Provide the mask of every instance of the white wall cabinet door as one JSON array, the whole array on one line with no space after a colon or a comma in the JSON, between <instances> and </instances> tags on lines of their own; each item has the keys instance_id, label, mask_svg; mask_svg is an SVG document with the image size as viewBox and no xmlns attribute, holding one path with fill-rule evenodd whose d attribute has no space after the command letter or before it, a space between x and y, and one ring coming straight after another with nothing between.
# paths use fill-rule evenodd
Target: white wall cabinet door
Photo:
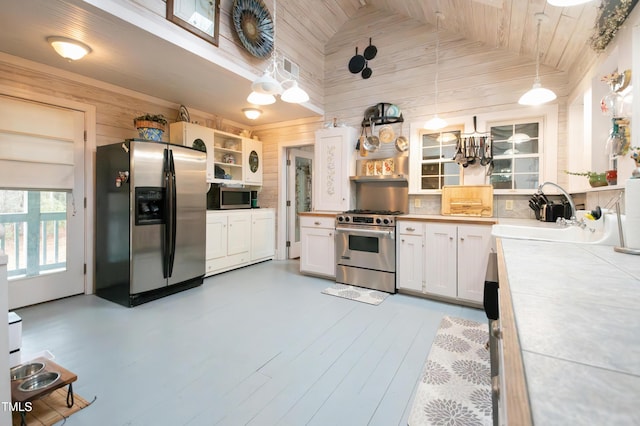
<instances>
[{"instance_id":1,"label":"white wall cabinet door","mask_svg":"<svg viewBox=\"0 0 640 426\"><path fill-rule=\"evenodd\" d=\"M422 235L399 235L397 271L397 287L401 289L405 289L423 293L424 289L424 272L425 268L424 261L425 257L424 250L424 236Z\"/></svg>"},{"instance_id":2,"label":"white wall cabinet door","mask_svg":"<svg viewBox=\"0 0 640 426\"><path fill-rule=\"evenodd\" d=\"M335 255L335 216L316 216L300 215L300 272L335 279L336 264Z\"/></svg>"},{"instance_id":3,"label":"white wall cabinet door","mask_svg":"<svg viewBox=\"0 0 640 426\"><path fill-rule=\"evenodd\" d=\"M206 222L206 247L205 251L206 267L206 276L213 273L224 265L227 254L227 240L228 234L227 230L228 220L228 215L208 212Z\"/></svg>"},{"instance_id":4,"label":"white wall cabinet door","mask_svg":"<svg viewBox=\"0 0 640 426\"><path fill-rule=\"evenodd\" d=\"M458 242L457 246L458 268L458 298L480 303L483 301L485 277L489 254L492 248L492 243L491 226L473 225L458 225Z\"/></svg>"},{"instance_id":5,"label":"white wall cabinet door","mask_svg":"<svg viewBox=\"0 0 640 426\"><path fill-rule=\"evenodd\" d=\"M213 259L223 257L227 255L227 223L228 215L207 215L206 231L207 235L206 244L206 259Z\"/></svg>"},{"instance_id":6,"label":"white wall cabinet door","mask_svg":"<svg viewBox=\"0 0 640 426\"><path fill-rule=\"evenodd\" d=\"M426 254L425 265L425 292L433 294L453 298L457 297L457 250L456 245L457 229L456 225L427 223L425 227L426 231L425 236L425 250Z\"/></svg>"},{"instance_id":7,"label":"white wall cabinet door","mask_svg":"<svg viewBox=\"0 0 640 426\"><path fill-rule=\"evenodd\" d=\"M262 146L262 142L251 139L243 139L243 171L245 184L252 185L262 185L263 179L263 165Z\"/></svg>"},{"instance_id":8,"label":"white wall cabinet door","mask_svg":"<svg viewBox=\"0 0 640 426\"><path fill-rule=\"evenodd\" d=\"M251 242L251 211L247 212L234 213L229 215L228 224L227 256L231 256L243 253L249 253Z\"/></svg>"},{"instance_id":9,"label":"white wall cabinet door","mask_svg":"<svg viewBox=\"0 0 640 426\"><path fill-rule=\"evenodd\" d=\"M329 128L316 131L314 172L313 177L313 209L319 211L345 211L350 209L353 201L354 193L354 185L348 177L355 175L355 152L356 132L354 128L348 127Z\"/></svg>"},{"instance_id":10,"label":"white wall cabinet door","mask_svg":"<svg viewBox=\"0 0 640 426\"><path fill-rule=\"evenodd\" d=\"M170 128L169 137L170 143L177 144L201 150L205 149L207 154L206 171L206 176L207 182L211 182L214 178L214 130L197 124L185 122L170 123Z\"/></svg>"},{"instance_id":11,"label":"white wall cabinet door","mask_svg":"<svg viewBox=\"0 0 640 426\"><path fill-rule=\"evenodd\" d=\"M251 261L272 257L275 255L275 213L273 210L261 211L254 211L252 213L251 236Z\"/></svg>"}]
</instances>

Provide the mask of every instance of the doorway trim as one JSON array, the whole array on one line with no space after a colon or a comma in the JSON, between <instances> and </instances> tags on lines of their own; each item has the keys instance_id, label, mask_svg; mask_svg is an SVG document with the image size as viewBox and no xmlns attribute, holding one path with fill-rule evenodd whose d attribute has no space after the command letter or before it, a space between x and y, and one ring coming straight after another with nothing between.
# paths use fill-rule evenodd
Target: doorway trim
<instances>
[{"instance_id":1,"label":"doorway trim","mask_svg":"<svg viewBox=\"0 0 640 426\"><path fill-rule=\"evenodd\" d=\"M0 93L16 98L74 110L84 113L84 124L86 136L84 147L84 181L86 204L84 211L85 218L84 241L84 262L87 266L84 278L84 294L93 294L94 288L94 239L95 195L94 180L96 145L96 106L33 92L4 85L0 85ZM81 204L84 205L84 199Z\"/></svg>"},{"instance_id":2,"label":"doorway trim","mask_svg":"<svg viewBox=\"0 0 640 426\"><path fill-rule=\"evenodd\" d=\"M283 260L287 259L286 239L287 239L287 210L286 203L288 195L287 192L287 149L292 148L307 146L316 144L314 140L301 141L278 142L278 193L277 216L277 233L276 256L276 260Z\"/></svg>"}]
</instances>

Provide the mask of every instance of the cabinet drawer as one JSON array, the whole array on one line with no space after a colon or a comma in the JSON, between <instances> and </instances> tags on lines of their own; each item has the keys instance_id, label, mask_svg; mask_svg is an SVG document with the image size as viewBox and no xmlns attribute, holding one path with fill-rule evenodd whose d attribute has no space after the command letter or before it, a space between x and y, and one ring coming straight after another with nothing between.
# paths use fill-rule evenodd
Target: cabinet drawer
<instances>
[{"instance_id":1,"label":"cabinet drawer","mask_svg":"<svg viewBox=\"0 0 640 426\"><path fill-rule=\"evenodd\" d=\"M335 217L317 216L300 216L300 227L324 228L328 228L332 229L335 228Z\"/></svg>"},{"instance_id":2,"label":"cabinet drawer","mask_svg":"<svg viewBox=\"0 0 640 426\"><path fill-rule=\"evenodd\" d=\"M410 235L422 235L424 232L424 225L422 222L410 221L397 221L397 231L399 234Z\"/></svg>"}]
</instances>

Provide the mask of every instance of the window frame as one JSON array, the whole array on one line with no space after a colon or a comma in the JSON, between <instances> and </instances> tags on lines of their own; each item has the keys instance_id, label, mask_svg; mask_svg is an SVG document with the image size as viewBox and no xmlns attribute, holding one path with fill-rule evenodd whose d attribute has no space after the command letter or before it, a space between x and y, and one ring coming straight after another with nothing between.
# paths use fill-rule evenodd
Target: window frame
<instances>
[{"instance_id":1,"label":"window frame","mask_svg":"<svg viewBox=\"0 0 640 426\"><path fill-rule=\"evenodd\" d=\"M454 175L444 173L444 165L450 163L456 164L452 158L443 157L443 146L457 145L460 141L464 133L464 124L455 124L436 131L425 129L419 129L419 149L420 153L419 158L419 173L418 186L421 191L441 191L442 187L447 184L444 181L445 177ZM439 145L440 158L424 160L423 155L423 137L426 135L443 134L453 132L459 132L457 142L443 144L440 140ZM437 164L439 169L439 173L431 176L438 179L439 188L422 188L422 178L423 180L422 167L425 165L432 165ZM463 167L457 164L458 168L457 174L458 180L458 185L461 185L463 181Z\"/></svg>"},{"instance_id":2,"label":"window frame","mask_svg":"<svg viewBox=\"0 0 640 426\"><path fill-rule=\"evenodd\" d=\"M492 135L491 129L495 127L502 127L511 126L515 135L515 126L526 124L538 124L538 133L536 137L538 144L538 148L537 153L517 154L514 153L510 154L496 156L494 152L494 161L498 160L507 159L511 160L512 167L511 176L511 188L494 188L494 191L506 191L510 193L519 192L528 192L535 191L538 185L543 182L543 177L542 173L544 169L544 117L539 116L537 117L502 120L486 122L487 130ZM525 174L514 171L516 159L526 159L529 158L534 158L538 160L538 184L533 188L522 188L520 189L514 188L517 175L521 175ZM488 180L487 184L493 185L491 178L495 173L495 169L491 176L487 176ZM496 141L492 138L491 142L493 145Z\"/></svg>"},{"instance_id":3,"label":"window frame","mask_svg":"<svg viewBox=\"0 0 640 426\"><path fill-rule=\"evenodd\" d=\"M527 120L542 118L543 126L539 136L544 139L544 145L540 149L542 163L540 167L540 182L551 181L562 185L566 182L558 182L558 114L559 106L555 104L532 107L522 107L514 104L510 109L486 112L475 115L477 120L477 132L483 132L489 128L488 123L501 122L506 122L510 120ZM428 117L420 117L410 123L410 147L408 153L410 162L409 195L419 195L440 194L442 190L421 190L420 185L421 141L420 132L424 127L424 120ZM462 173L463 179L460 184L467 185L481 185L488 184L489 180L486 176L485 169L474 165L463 169ZM468 116L446 117L448 123L464 123L465 133L472 133L474 128L473 121L474 114ZM523 194L530 195L532 190L516 190L496 189L493 194Z\"/></svg>"}]
</instances>

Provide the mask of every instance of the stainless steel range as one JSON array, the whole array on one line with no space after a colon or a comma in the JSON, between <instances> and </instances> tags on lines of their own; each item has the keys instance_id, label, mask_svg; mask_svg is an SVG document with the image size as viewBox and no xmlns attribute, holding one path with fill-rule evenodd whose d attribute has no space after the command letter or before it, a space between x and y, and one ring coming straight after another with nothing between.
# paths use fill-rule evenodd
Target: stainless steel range
<instances>
[{"instance_id":1,"label":"stainless steel range","mask_svg":"<svg viewBox=\"0 0 640 426\"><path fill-rule=\"evenodd\" d=\"M335 246L336 250L336 282L361 287L392 293L396 293L396 228L395 217L405 212L398 211L351 210L337 215L336 224Z\"/></svg>"}]
</instances>

